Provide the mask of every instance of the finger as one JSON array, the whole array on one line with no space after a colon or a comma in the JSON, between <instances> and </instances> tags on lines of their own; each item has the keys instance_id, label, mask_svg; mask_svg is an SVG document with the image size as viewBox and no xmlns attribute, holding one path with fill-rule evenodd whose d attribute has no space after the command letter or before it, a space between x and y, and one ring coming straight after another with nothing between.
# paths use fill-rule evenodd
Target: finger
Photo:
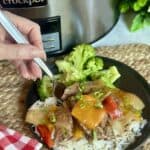
<instances>
[{"instance_id":1,"label":"finger","mask_svg":"<svg viewBox=\"0 0 150 150\"><path fill-rule=\"evenodd\" d=\"M16 60L11 62L16 66L16 68L23 78L25 78L29 80L36 80L37 78L41 78L42 74L41 76L40 67L39 69L36 65L37 68L35 68L35 65L34 68L33 67L31 64L32 61L29 60L29 61ZM37 73L34 72L34 74L32 69L35 69L36 72L37 70Z\"/></svg>"},{"instance_id":2,"label":"finger","mask_svg":"<svg viewBox=\"0 0 150 150\"><path fill-rule=\"evenodd\" d=\"M43 49L42 37L41 36L40 26L37 24L33 24L30 28L29 33L28 31L28 36L30 43L40 48L41 49Z\"/></svg>"},{"instance_id":3,"label":"finger","mask_svg":"<svg viewBox=\"0 0 150 150\"><path fill-rule=\"evenodd\" d=\"M6 32L2 26L0 24L0 41L3 42L5 41L6 36Z\"/></svg>"},{"instance_id":4,"label":"finger","mask_svg":"<svg viewBox=\"0 0 150 150\"><path fill-rule=\"evenodd\" d=\"M5 13L12 21L18 28L22 33L28 37L30 42L41 49L43 49L42 39L40 30L40 26L34 22L29 20L30 19L27 19L23 17L18 16L6 11L5 12Z\"/></svg>"},{"instance_id":5,"label":"finger","mask_svg":"<svg viewBox=\"0 0 150 150\"><path fill-rule=\"evenodd\" d=\"M27 64L28 70L32 75L34 78L34 80L38 78L40 78L38 79L42 78L42 72L40 68L35 62L31 61L29 61L28 66Z\"/></svg>"},{"instance_id":6,"label":"finger","mask_svg":"<svg viewBox=\"0 0 150 150\"><path fill-rule=\"evenodd\" d=\"M4 28L0 25L0 42L7 43L14 43L14 41L9 35Z\"/></svg>"},{"instance_id":7,"label":"finger","mask_svg":"<svg viewBox=\"0 0 150 150\"><path fill-rule=\"evenodd\" d=\"M9 41L13 42L12 38L11 38L4 28L0 25L0 42L8 43Z\"/></svg>"},{"instance_id":8,"label":"finger","mask_svg":"<svg viewBox=\"0 0 150 150\"><path fill-rule=\"evenodd\" d=\"M16 60L11 62L16 66L16 68L20 74L21 74L23 78L30 79L31 79L30 72L29 74L28 69L25 62L24 64L24 61L20 60Z\"/></svg>"},{"instance_id":9,"label":"finger","mask_svg":"<svg viewBox=\"0 0 150 150\"><path fill-rule=\"evenodd\" d=\"M9 60L16 59L32 59L37 57L45 59L46 56L45 55L44 51L39 49L36 47L31 45L23 44L8 44L0 43L0 60L5 59Z\"/></svg>"}]
</instances>

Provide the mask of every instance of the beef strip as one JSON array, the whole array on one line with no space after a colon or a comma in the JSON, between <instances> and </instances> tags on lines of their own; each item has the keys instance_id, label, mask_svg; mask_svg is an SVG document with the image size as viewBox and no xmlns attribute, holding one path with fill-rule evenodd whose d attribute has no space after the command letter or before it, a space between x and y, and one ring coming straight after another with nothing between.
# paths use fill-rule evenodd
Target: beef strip
<instances>
[{"instance_id":1,"label":"beef strip","mask_svg":"<svg viewBox=\"0 0 150 150\"><path fill-rule=\"evenodd\" d=\"M86 82L84 87L86 88L83 89L83 93L86 93L84 94L92 92L99 90L105 86L103 82L100 80L95 80L97 81L92 81Z\"/></svg>"},{"instance_id":2,"label":"beef strip","mask_svg":"<svg viewBox=\"0 0 150 150\"><path fill-rule=\"evenodd\" d=\"M114 138L114 135L113 130L111 124L109 120L110 120L109 116L107 114L107 116L103 121L98 127L96 127L95 131L97 134L97 138L98 140L105 139L106 140Z\"/></svg>"},{"instance_id":3,"label":"beef strip","mask_svg":"<svg viewBox=\"0 0 150 150\"><path fill-rule=\"evenodd\" d=\"M66 139L68 139L72 136L73 124L71 113L69 111L66 104L63 105L65 106L59 106L55 113L56 117L55 130L56 128L55 133L55 143L61 142L62 141Z\"/></svg>"},{"instance_id":4,"label":"beef strip","mask_svg":"<svg viewBox=\"0 0 150 150\"><path fill-rule=\"evenodd\" d=\"M94 81L91 81L83 83L84 84L84 88L82 89L82 93L85 94L98 90L104 87L104 85L102 81L98 80ZM66 100L67 98L76 94L80 91L80 84L78 83L76 83L66 88L63 95L62 95L61 99Z\"/></svg>"},{"instance_id":5,"label":"beef strip","mask_svg":"<svg viewBox=\"0 0 150 150\"><path fill-rule=\"evenodd\" d=\"M92 132L92 130L88 129L84 124L80 123L79 124L80 126L86 135L90 136Z\"/></svg>"},{"instance_id":6,"label":"beef strip","mask_svg":"<svg viewBox=\"0 0 150 150\"><path fill-rule=\"evenodd\" d=\"M65 89L64 93L61 98L63 100L65 100L69 97L75 95L79 90L79 83L76 83L70 86Z\"/></svg>"}]
</instances>

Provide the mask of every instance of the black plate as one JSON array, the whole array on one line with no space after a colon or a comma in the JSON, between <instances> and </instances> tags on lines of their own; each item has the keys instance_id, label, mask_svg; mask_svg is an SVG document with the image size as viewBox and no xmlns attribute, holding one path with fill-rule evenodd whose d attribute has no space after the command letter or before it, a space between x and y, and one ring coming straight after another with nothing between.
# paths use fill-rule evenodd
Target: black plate
<instances>
[{"instance_id":1,"label":"black plate","mask_svg":"<svg viewBox=\"0 0 150 150\"><path fill-rule=\"evenodd\" d=\"M121 75L121 76L117 81L116 83L115 83L118 88L119 86L119 88L133 93L140 97L143 101L145 105L145 107L143 111L143 116L148 122L147 124L142 131L142 135L136 139L136 141L130 145L127 149L127 150L131 150L136 148L140 145L149 137L150 133L150 86L141 75L134 70L128 66L118 61L111 59L103 57L100 57L103 59L104 63L104 68L108 68L110 66L115 65L118 69ZM37 92L36 91L36 87L34 83L30 90L27 99L27 108L29 108L38 98ZM55 72L57 72L56 67L54 64L49 64L49 67Z\"/></svg>"}]
</instances>

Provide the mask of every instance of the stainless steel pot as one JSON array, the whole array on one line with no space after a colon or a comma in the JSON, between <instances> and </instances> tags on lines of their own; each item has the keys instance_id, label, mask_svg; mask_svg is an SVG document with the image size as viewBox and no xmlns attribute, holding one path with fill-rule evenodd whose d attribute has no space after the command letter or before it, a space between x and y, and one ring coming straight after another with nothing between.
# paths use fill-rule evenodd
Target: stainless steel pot
<instances>
[{"instance_id":1,"label":"stainless steel pot","mask_svg":"<svg viewBox=\"0 0 150 150\"><path fill-rule=\"evenodd\" d=\"M119 15L117 8L117 1L115 0L48 0L47 5L41 6L31 7L35 3L45 2L47 1L41 0L15 0L17 1L11 0L2 0L2 1L7 3L7 5L10 4L10 8L7 8L16 14L21 15L32 19L39 18L44 18L56 16L61 16L62 47L63 49L67 49L69 47L79 43L90 43L98 39L102 36L106 34L113 26L117 20ZM21 7L24 2L25 5L25 2L30 2L30 6L25 8L21 8ZM20 7L12 9L11 6L13 4L18 3Z\"/></svg>"}]
</instances>

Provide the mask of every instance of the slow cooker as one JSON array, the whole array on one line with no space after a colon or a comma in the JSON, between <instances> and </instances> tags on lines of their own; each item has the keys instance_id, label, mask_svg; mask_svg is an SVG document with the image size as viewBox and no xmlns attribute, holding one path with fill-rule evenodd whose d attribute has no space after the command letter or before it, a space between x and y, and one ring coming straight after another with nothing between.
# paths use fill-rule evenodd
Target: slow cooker
<instances>
[{"instance_id":1,"label":"slow cooker","mask_svg":"<svg viewBox=\"0 0 150 150\"><path fill-rule=\"evenodd\" d=\"M22 16L26 17L35 21L40 25L42 34L43 42L45 50L48 55L60 54L67 51L73 46L80 43L92 43L98 39L106 34L113 26L117 20L119 15L117 7L117 0L1 0L0 3L1 7L14 13Z\"/></svg>"}]
</instances>

